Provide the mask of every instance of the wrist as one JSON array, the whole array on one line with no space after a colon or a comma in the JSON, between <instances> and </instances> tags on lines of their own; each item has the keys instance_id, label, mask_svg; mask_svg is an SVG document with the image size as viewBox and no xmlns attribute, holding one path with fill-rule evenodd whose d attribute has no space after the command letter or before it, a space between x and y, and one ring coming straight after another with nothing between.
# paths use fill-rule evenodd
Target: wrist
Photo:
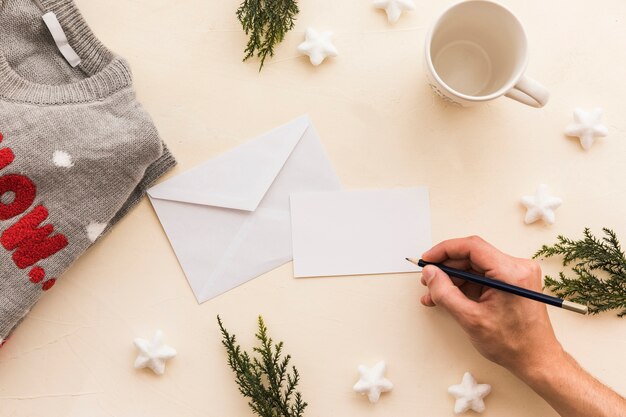
<instances>
[{"instance_id":1,"label":"wrist","mask_svg":"<svg viewBox=\"0 0 626 417\"><path fill-rule=\"evenodd\" d=\"M550 355L545 355L543 360L526 367L515 370L514 373L548 403L562 416L575 417L605 417L621 415L619 411L625 409L626 401L616 393L599 382L581 368L575 360L561 348Z\"/></svg>"},{"instance_id":2,"label":"wrist","mask_svg":"<svg viewBox=\"0 0 626 417\"><path fill-rule=\"evenodd\" d=\"M519 360L507 368L523 381L528 383L532 381L544 379L557 369L561 369L567 364L569 355L565 351L557 339L555 338L547 342L543 343L534 348L529 352L523 355L522 359Z\"/></svg>"},{"instance_id":3,"label":"wrist","mask_svg":"<svg viewBox=\"0 0 626 417\"><path fill-rule=\"evenodd\" d=\"M563 349L559 342L555 342L555 344L535 354L519 366L511 368L510 371L536 391L541 391L545 388L554 387L556 380L564 376L567 377L574 363L572 359Z\"/></svg>"}]
</instances>

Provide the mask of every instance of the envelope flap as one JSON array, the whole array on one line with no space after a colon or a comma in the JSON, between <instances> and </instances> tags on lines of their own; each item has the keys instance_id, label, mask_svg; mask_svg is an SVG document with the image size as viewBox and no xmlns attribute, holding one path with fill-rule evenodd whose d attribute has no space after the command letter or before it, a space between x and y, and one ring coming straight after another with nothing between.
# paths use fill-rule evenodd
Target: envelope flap
<instances>
[{"instance_id":1,"label":"envelope flap","mask_svg":"<svg viewBox=\"0 0 626 417\"><path fill-rule=\"evenodd\" d=\"M151 198L184 202L250 211L254 211L258 206L310 124L308 116L302 116L259 137L158 185L147 191Z\"/></svg>"}]
</instances>

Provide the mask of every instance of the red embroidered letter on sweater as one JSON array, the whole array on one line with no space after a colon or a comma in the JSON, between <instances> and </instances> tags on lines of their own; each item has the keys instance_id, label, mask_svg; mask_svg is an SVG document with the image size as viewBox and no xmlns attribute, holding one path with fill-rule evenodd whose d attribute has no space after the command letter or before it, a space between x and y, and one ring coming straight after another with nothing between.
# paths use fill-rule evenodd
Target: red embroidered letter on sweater
<instances>
[{"instance_id":1,"label":"red embroidered letter on sweater","mask_svg":"<svg viewBox=\"0 0 626 417\"><path fill-rule=\"evenodd\" d=\"M36 193L36 188L33 182L25 176L12 174L0 177L0 197L8 192L14 192L14 197L12 202L8 204L0 203L0 220L6 220L21 214L27 210L34 201ZM0 165L2 162L0 159Z\"/></svg>"},{"instance_id":2,"label":"red embroidered letter on sweater","mask_svg":"<svg viewBox=\"0 0 626 417\"><path fill-rule=\"evenodd\" d=\"M2 148L4 149L0 149L0 170L4 169L7 166L12 163L14 159L14 155L11 149L9 148ZM3 140L3 136L1 132L0 135L0 144Z\"/></svg>"},{"instance_id":3,"label":"red embroidered letter on sweater","mask_svg":"<svg viewBox=\"0 0 626 417\"><path fill-rule=\"evenodd\" d=\"M15 157L11 149L9 148L3 148L1 149L0 150L0 170L4 169L6 167L12 163Z\"/></svg>"},{"instance_id":4,"label":"red embroidered letter on sweater","mask_svg":"<svg viewBox=\"0 0 626 417\"><path fill-rule=\"evenodd\" d=\"M48 217L48 210L42 205L36 207L29 213L5 231L0 238L0 242L7 250L11 251L17 249L12 255L14 262L18 268L23 269L31 266L41 260L51 256L67 246L68 244L67 238L63 235L59 234L49 237L53 232L55 228L51 225L47 225L37 228Z\"/></svg>"},{"instance_id":5,"label":"red embroidered letter on sweater","mask_svg":"<svg viewBox=\"0 0 626 417\"><path fill-rule=\"evenodd\" d=\"M36 192L36 188L33 182L28 178L22 175L7 175L0 178L0 198L6 193L11 191L15 194L12 202L7 204L0 203L0 220L6 220L21 214L27 210L34 201ZM15 156L10 148L2 148L0 151L0 170L4 169L14 161ZM0 132L0 143L4 138Z\"/></svg>"}]
</instances>

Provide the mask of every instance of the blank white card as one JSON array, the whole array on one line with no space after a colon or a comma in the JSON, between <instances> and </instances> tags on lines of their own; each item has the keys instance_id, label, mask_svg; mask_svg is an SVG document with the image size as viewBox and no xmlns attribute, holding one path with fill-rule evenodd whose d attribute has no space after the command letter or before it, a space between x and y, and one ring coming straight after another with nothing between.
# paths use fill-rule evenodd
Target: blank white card
<instances>
[{"instance_id":1,"label":"blank white card","mask_svg":"<svg viewBox=\"0 0 626 417\"><path fill-rule=\"evenodd\" d=\"M431 247L431 225L428 192L426 187L405 189L340 191L291 194L292 240L293 244L294 274L296 278L323 276L356 275L412 272L419 269L404 259L408 257L418 257Z\"/></svg>"}]
</instances>

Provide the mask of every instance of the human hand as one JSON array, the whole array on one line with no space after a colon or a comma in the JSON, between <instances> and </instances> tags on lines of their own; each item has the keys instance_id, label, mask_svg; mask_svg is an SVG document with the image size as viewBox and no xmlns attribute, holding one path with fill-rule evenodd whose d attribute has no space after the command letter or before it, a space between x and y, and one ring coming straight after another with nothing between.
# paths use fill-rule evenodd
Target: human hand
<instances>
[{"instance_id":1,"label":"human hand","mask_svg":"<svg viewBox=\"0 0 626 417\"><path fill-rule=\"evenodd\" d=\"M545 304L462 280L450 277L435 266L429 265L423 269L421 282L428 287L428 293L421 298L422 304L429 307L438 306L448 311L467 333L473 345L483 356L521 376L563 357L564 353L555 335L548 316ZM455 268L465 270L536 291L542 291L541 270L537 263L530 260L512 257L503 253L479 237L445 240L422 255L425 261L439 263Z\"/></svg>"}]
</instances>

